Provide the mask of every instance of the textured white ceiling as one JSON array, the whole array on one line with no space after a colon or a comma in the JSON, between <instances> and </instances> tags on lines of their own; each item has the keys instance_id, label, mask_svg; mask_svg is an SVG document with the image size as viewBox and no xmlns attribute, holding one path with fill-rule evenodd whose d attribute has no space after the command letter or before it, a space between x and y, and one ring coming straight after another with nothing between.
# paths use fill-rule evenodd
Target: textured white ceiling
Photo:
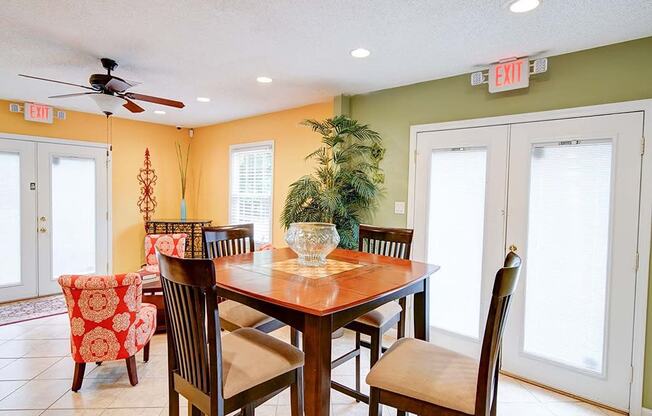
<instances>
[{"instance_id":1,"label":"textured white ceiling","mask_svg":"<svg viewBox=\"0 0 652 416\"><path fill-rule=\"evenodd\" d=\"M468 72L506 56L537 55L549 56L652 35L652 0L542 0L542 5L533 12L519 15L509 12L506 0L165 0L150 1L118 0L2 0L0 7L0 98L38 101L69 109L98 113L95 103L87 97L48 100L46 96L76 92L76 88L19 78L17 72L85 84L91 73L103 72L98 59L104 56L116 59L120 65L115 75L143 82L132 91L183 100L187 105L182 111L165 107L166 115L152 114L157 105L141 104L149 111L133 116L122 108L117 116L175 125L196 126L322 101L340 93L355 94ZM363 60L351 58L349 51L359 46L372 50L372 56ZM255 80L260 74L274 78L273 84L258 84ZM209 104L197 103L196 96L211 97Z\"/></svg>"}]
</instances>

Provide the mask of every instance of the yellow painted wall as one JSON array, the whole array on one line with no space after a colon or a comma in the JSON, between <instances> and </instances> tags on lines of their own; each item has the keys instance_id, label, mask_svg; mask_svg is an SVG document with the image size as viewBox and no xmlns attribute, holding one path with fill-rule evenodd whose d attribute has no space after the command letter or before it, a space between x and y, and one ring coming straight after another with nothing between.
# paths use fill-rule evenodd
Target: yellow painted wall
<instances>
[{"instance_id":1,"label":"yellow painted wall","mask_svg":"<svg viewBox=\"0 0 652 416\"><path fill-rule=\"evenodd\" d=\"M155 192L158 204L154 218L179 217L180 186L174 144L177 139L185 140L188 136L187 130L178 131L175 127L117 118L113 118L113 165L112 170L113 192L112 196L113 228L113 271L119 272L137 271L144 258L142 242L145 234L142 217L136 204L139 196L139 184L136 177L143 163L145 147L149 147L153 166L158 176ZM9 101L0 100L0 133L8 133L74 140L106 142L106 120L104 116L71 111L66 111L66 120L55 120L53 124L44 124L25 121L21 113L9 113Z\"/></svg>"},{"instance_id":2,"label":"yellow painted wall","mask_svg":"<svg viewBox=\"0 0 652 416\"><path fill-rule=\"evenodd\" d=\"M285 246L283 238L284 234L279 218L289 185L308 172L311 165L302 158L320 146L320 138L308 128L300 125L301 121L308 118L322 119L333 116L333 102L327 102L233 121L195 129L195 134L192 140L191 161L192 169L190 197L191 212L194 217L212 219L214 225L228 224L229 192L229 145L268 140L274 140L274 155L273 216L272 241L275 246Z\"/></svg>"}]
</instances>

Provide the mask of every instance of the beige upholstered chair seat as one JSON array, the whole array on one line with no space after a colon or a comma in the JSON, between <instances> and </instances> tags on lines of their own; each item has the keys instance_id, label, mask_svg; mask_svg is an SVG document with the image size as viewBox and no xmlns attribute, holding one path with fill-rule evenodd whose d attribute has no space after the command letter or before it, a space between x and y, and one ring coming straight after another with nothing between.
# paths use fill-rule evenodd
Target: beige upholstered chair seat
<instances>
[{"instance_id":1,"label":"beige upholstered chair seat","mask_svg":"<svg viewBox=\"0 0 652 416\"><path fill-rule=\"evenodd\" d=\"M478 361L421 340L404 338L397 341L382 357L371 370L368 375L366 381L371 386L469 414L474 414L478 371L479 365Z\"/></svg>"},{"instance_id":2,"label":"beige upholstered chair seat","mask_svg":"<svg viewBox=\"0 0 652 416\"><path fill-rule=\"evenodd\" d=\"M219 314L222 325L225 329L231 331L238 328L257 328L269 322L273 321L273 318L252 308L237 302L231 300L227 300L219 304Z\"/></svg>"},{"instance_id":3,"label":"beige upholstered chair seat","mask_svg":"<svg viewBox=\"0 0 652 416\"><path fill-rule=\"evenodd\" d=\"M382 327L386 323L393 318L399 316L402 310L401 306L396 302L392 301L381 306L356 319L356 321L361 323L375 327Z\"/></svg>"},{"instance_id":4,"label":"beige upholstered chair seat","mask_svg":"<svg viewBox=\"0 0 652 416\"><path fill-rule=\"evenodd\" d=\"M244 328L222 335L223 383L223 392L225 400L241 392L302 366L304 362L304 355L302 351L278 339L251 328Z\"/></svg>"}]
</instances>

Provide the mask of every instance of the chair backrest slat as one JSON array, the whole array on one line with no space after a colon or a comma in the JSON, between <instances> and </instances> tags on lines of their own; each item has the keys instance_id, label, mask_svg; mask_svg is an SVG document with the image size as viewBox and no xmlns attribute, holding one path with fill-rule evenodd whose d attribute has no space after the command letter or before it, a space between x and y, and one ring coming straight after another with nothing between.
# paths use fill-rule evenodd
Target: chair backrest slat
<instances>
[{"instance_id":1,"label":"chair backrest slat","mask_svg":"<svg viewBox=\"0 0 652 416\"><path fill-rule=\"evenodd\" d=\"M165 304L165 309L168 325L168 348L170 371L175 373L204 394L210 396L211 406L217 408L218 404L217 400L222 400L221 363L221 344L219 334L219 320L214 263L209 259L178 259L158 253L158 257Z\"/></svg>"},{"instance_id":2,"label":"chair backrest slat","mask_svg":"<svg viewBox=\"0 0 652 416\"><path fill-rule=\"evenodd\" d=\"M202 233L205 253L205 257L210 258L215 258L243 254L254 251L254 224L240 224L238 225L232 225L208 227L204 227Z\"/></svg>"},{"instance_id":3,"label":"chair backrest slat","mask_svg":"<svg viewBox=\"0 0 652 416\"><path fill-rule=\"evenodd\" d=\"M409 229L393 228L386 228L360 224L359 229L359 239L358 250L364 252L404 259L409 259L410 255L413 235L413 230Z\"/></svg>"},{"instance_id":4,"label":"chair backrest slat","mask_svg":"<svg viewBox=\"0 0 652 416\"><path fill-rule=\"evenodd\" d=\"M492 296L483 339L478 376L478 387L476 393L476 415L488 414L493 404L494 392L497 387L497 383L500 365L501 344L512 296L517 286L520 274L521 264L521 259L517 254L510 252L505 259L504 266L497 272L494 283Z\"/></svg>"}]
</instances>

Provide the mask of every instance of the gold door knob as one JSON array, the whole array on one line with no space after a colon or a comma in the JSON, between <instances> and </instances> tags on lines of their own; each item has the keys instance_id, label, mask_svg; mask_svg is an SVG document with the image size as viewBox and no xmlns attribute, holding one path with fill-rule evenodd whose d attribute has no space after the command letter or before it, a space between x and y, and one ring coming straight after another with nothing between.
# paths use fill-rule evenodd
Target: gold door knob
<instances>
[{"instance_id":1,"label":"gold door knob","mask_svg":"<svg viewBox=\"0 0 652 416\"><path fill-rule=\"evenodd\" d=\"M48 230L44 227L40 227L42 228L39 228L39 232L42 233L46 233L47 231Z\"/></svg>"},{"instance_id":2,"label":"gold door knob","mask_svg":"<svg viewBox=\"0 0 652 416\"><path fill-rule=\"evenodd\" d=\"M513 244L509 246L509 251L512 252L516 252L518 250L517 246L516 246Z\"/></svg>"},{"instance_id":3,"label":"gold door knob","mask_svg":"<svg viewBox=\"0 0 652 416\"><path fill-rule=\"evenodd\" d=\"M40 221L46 221L46 217L45 216L41 216L40 219Z\"/></svg>"}]
</instances>

